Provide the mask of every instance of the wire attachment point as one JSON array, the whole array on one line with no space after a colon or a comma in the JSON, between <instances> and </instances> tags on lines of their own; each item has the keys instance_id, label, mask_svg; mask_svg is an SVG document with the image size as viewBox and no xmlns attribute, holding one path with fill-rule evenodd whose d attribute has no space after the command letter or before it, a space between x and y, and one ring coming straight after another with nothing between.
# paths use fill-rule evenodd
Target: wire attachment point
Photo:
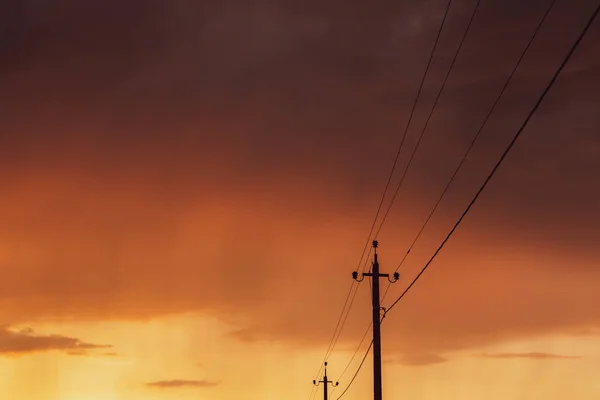
<instances>
[{"instance_id":1,"label":"wire attachment point","mask_svg":"<svg viewBox=\"0 0 600 400\"><path fill-rule=\"evenodd\" d=\"M364 279L364 273L361 278L362 279L358 279L358 273L357 271L353 271L352 273L352 277L355 281L360 282L362 282Z\"/></svg>"}]
</instances>

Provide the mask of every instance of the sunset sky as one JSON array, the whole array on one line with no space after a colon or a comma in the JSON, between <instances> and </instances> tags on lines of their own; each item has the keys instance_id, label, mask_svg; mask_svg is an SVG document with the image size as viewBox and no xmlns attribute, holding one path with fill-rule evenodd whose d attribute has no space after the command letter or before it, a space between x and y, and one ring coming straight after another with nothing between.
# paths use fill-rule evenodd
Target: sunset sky
<instances>
[{"instance_id":1,"label":"sunset sky","mask_svg":"<svg viewBox=\"0 0 600 400\"><path fill-rule=\"evenodd\" d=\"M443 0L353 1L284 0L280 1L104 0L20 0L4 6L0 14L0 394L1 400L276 400L311 400L312 383L322 362L360 258L447 2ZM600 74L600 25L594 24L525 131L466 219L425 274L382 323L384 398L420 400L498 399L597 400L600 396ZM473 25L393 207L378 237L381 271L393 273L456 167L549 4L549 0L482 0ZM383 301L387 307L413 279L461 214L514 135L596 7L593 0L557 0L553 10L437 212L400 269L401 277ZM454 0L392 183L395 189L477 1ZM329 360L329 378L341 382L330 399L336 400L351 379L369 343L368 336L341 378L370 321L370 289L367 279L361 283L341 336ZM370 355L343 400L358 400L372 397L372 364Z\"/></svg>"}]
</instances>

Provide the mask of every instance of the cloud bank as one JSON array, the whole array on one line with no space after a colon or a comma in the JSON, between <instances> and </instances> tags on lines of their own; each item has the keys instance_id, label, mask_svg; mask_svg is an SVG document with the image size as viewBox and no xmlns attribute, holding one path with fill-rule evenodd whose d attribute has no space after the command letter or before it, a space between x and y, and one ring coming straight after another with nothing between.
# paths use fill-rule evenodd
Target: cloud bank
<instances>
[{"instance_id":1,"label":"cloud bank","mask_svg":"<svg viewBox=\"0 0 600 400\"><path fill-rule=\"evenodd\" d=\"M56 2L17 2L1 13L0 98L4 134L0 135L0 320L14 324L65 318L82 320L139 319L192 311L212 313L243 326L235 335L240 340L274 340L321 347L330 339L322 327L333 328L387 177L443 10L440 1L358 2L287 1L274 6L265 2L64 1ZM586 40L506 162L442 254L385 323L386 348L401 354L438 354L504 340L600 327L598 254L600 203L599 73L596 30ZM545 8L546 2L493 0L482 5L462 54L380 237L382 269L393 272L457 164ZM449 193L406 262L388 301L414 276L474 194L595 5L589 0L559 4ZM466 22L472 2L456 0L399 165L404 166ZM340 341L356 343L369 320L368 303L360 293ZM17 335L18 340L3 331L1 337L32 347L78 351L77 339Z\"/></svg>"},{"instance_id":2,"label":"cloud bank","mask_svg":"<svg viewBox=\"0 0 600 400\"><path fill-rule=\"evenodd\" d=\"M76 338L73 338L60 335L45 335L37 334L30 328L15 330L5 327L0 329L0 355L9 356L16 356L42 352L55 351L59 351L74 355L89 355L92 350L111 348L111 345L103 345L88 343Z\"/></svg>"},{"instance_id":3,"label":"cloud bank","mask_svg":"<svg viewBox=\"0 0 600 400\"><path fill-rule=\"evenodd\" d=\"M482 358L497 359L520 359L518 358L527 359L541 360L550 359L575 359L582 358L579 356L568 356L549 353L532 352L530 353L485 353L481 355Z\"/></svg>"},{"instance_id":4,"label":"cloud bank","mask_svg":"<svg viewBox=\"0 0 600 400\"><path fill-rule=\"evenodd\" d=\"M182 380L178 379L176 380L164 380L160 381L150 382L146 384L149 387L157 388L161 389L178 388L210 388L218 385L220 383L211 381L199 380Z\"/></svg>"}]
</instances>

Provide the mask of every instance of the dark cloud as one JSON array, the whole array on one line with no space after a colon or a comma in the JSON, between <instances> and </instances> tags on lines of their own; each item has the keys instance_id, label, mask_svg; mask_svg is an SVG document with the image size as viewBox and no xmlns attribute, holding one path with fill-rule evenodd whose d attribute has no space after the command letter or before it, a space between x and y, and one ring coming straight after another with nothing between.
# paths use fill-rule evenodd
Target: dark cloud
<instances>
[{"instance_id":1,"label":"dark cloud","mask_svg":"<svg viewBox=\"0 0 600 400\"><path fill-rule=\"evenodd\" d=\"M234 334L239 340L286 339L314 343L327 340L311 323L314 305L345 295L338 285L356 261L394 155L443 11L444 1L326 2L315 1L257 2L63 1L55 2L21 2L1 14L0 103L3 125L0 141L1 237L0 268L7 278L0 283L4 316L10 320L71 314L81 318L138 318L190 310L237 310L248 315L248 327ZM595 47L600 29L594 28L508 158L444 253L411 294L403 318L411 323L390 328L407 353L412 345L430 355L517 336L598 324L597 289L588 284L596 278L599 187L598 53ZM412 238L452 172L548 3L497 0L484 3L380 239L390 266ZM412 253L402 279L408 279L455 220L491 168L590 12L592 1L560 2L421 242ZM400 163L404 166L475 1L455 1ZM562 301L549 289L570 282ZM332 308L322 322L336 320L338 309ZM347 328L354 333L365 329L351 321ZM552 305L563 313L546 312Z\"/></svg>"},{"instance_id":2,"label":"dark cloud","mask_svg":"<svg viewBox=\"0 0 600 400\"><path fill-rule=\"evenodd\" d=\"M21 355L41 352L54 351L61 351L71 355L90 355L89 351L100 349L109 348L112 346L106 345L101 345L83 342L79 339L58 335L44 335L36 334L32 329L12 330L5 327L0 330L0 355Z\"/></svg>"},{"instance_id":3,"label":"dark cloud","mask_svg":"<svg viewBox=\"0 0 600 400\"><path fill-rule=\"evenodd\" d=\"M579 356L569 356L546 353L533 352L531 353L495 353L489 354L485 353L479 356L483 358L498 359L518 359L518 358L542 360L547 359L575 359L582 358Z\"/></svg>"},{"instance_id":4,"label":"dark cloud","mask_svg":"<svg viewBox=\"0 0 600 400\"><path fill-rule=\"evenodd\" d=\"M281 4L229 2L207 6L187 1L163 2L63 2L21 6L20 18L12 18L14 47L25 53L17 76L5 75L14 92L5 92L6 107L12 108L9 126L14 126L13 140L39 144L45 148L63 147L72 159L78 153L102 152L103 156L81 157L72 167L91 162L131 169L130 154L171 162L193 156L192 151L233 150L233 159L266 169L275 164L289 168L309 162L317 167L333 167L353 172L336 178L351 179L352 174L371 176L389 166L381 145L393 144L415 90L417 77L422 68L445 2L437 1L396 3L386 2L373 7L355 2L343 7L336 3L286 1ZM453 85L462 86L478 72L483 80L501 73L510 58L498 50L497 41L514 50L514 41L523 40L523 33L506 22L512 15L497 14L494 7L519 11L524 24L531 25L530 10L541 11L544 3L496 2L484 9L479 26L474 26L473 39L457 69L460 77ZM442 45L425 98L430 98L454 49L463 21L473 2L455 1L456 12L452 12L446 42ZM481 104L481 100L457 101L450 91L451 107L444 105L445 115L463 111L473 114L472 103ZM496 46L486 46L487 40L478 39L481 32L489 32ZM198 132L192 135L181 134L182 126L193 125ZM26 128L33 123L53 132L42 135L25 133L40 130L38 126ZM92 136L88 146L77 145L81 136ZM221 131L219 135L203 133L199 126ZM403 27L413 27L412 34L395 32ZM361 170L355 167L357 159L363 160ZM57 68L49 66L50 61L62 63ZM37 154L25 154L31 163ZM367 144L366 130L373 141ZM388 105L381 109L381 97ZM178 154L188 148L189 155ZM542 59L536 66L546 66ZM328 151L335 146L335 156Z\"/></svg>"},{"instance_id":5,"label":"dark cloud","mask_svg":"<svg viewBox=\"0 0 600 400\"><path fill-rule=\"evenodd\" d=\"M229 2L207 6L187 1L163 2L58 2L20 6L19 18L12 18L14 47L23 53L17 74L5 74L8 89L3 96L12 133L2 139L21 143L3 146L9 159L19 156L22 163L57 163L46 154L42 158L30 149L37 143L47 153L63 147L62 162L74 168L96 163L111 169L134 169L130 154L165 163L176 163L179 170L203 166L203 162L190 160L193 155L217 150L231 154L232 168L243 174L245 164L267 171L273 164L290 169L309 163L324 170L334 168L352 173L335 175L335 179L359 179L362 186L367 177L384 172L393 151L382 153L381 148L394 144L411 100L444 4L440 1L395 3L387 2L371 8L357 2L341 7L336 3L290 1L280 4ZM527 33L513 28L512 11L505 15L494 8L519 11L520 23L533 27L532 18L543 10L544 3L494 2L484 8L460 63L441 110L444 116L465 112L471 117L457 120L473 121L474 105L486 104L473 93L482 89L467 82L487 80L505 72L512 58L498 48L500 42L514 55ZM468 12L474 2L456 0L447 35L434 65L433 78L426 87L425 100L430 99L449 61ZM536 75L549 64L540 54L557 54L555 40L539 40L549 48L531 57ZM454 120L445 136L454 143L462 129ZM452 93L452 87L466 87L460 100ZM413 26L414 33L395 33L399 28ZM195 134L180 133L191 124ZM563 45L573 36L559 35ZM202 133L217 130L219 135Z\"/></svg>"},{"instance_id":6,"label":"dark cloud","mask_svg":"<svg viewBox=\"0 0 600 400\"><path fill-rule=\"evenodd\" d=\"M220 383L216 382L202 380L166 380L160 381L150 382L146 384L149 387L165 389L172 388L208 388L216 386Z\"/></svg>"}]
</instances>

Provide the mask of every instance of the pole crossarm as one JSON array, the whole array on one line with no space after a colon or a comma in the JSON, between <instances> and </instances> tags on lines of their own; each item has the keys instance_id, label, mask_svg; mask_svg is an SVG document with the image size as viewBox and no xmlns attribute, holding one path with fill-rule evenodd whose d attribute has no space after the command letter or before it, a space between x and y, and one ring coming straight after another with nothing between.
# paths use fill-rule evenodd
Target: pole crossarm
<instances>
[{"instance_id":1,"label":"pole crossarm","mask_svg":"<svg viewBox=\"0 0 600 400\"><path fill-rule=\"evenodd\" d=\"M330 380L328 380L327 373L327 362L324 363L325 366L323 379L318 381L317 380L313 380L313 384L318 387L320 383L324 383L324 400L328 400L328 385L330 384L335 387L339 385L339 382L334 382Z\"/></svg>"}]
</instances>

